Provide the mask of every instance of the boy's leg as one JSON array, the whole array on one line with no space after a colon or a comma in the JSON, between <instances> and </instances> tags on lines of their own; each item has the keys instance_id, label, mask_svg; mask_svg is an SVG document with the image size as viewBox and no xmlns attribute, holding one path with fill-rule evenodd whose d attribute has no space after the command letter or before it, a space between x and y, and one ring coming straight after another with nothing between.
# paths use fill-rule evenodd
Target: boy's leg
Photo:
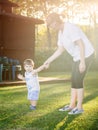
<instances>
[{"instance_id":1,"label":"boy's leg","mask_svg":"<svg viewBox=\"0 0 98 130\"><path fill-rule=\"evenodd\" d=\"M31 111L32 110L36 110L37 101L30 100L31 105L30 106Z\"/></svg>"},{"instance_id":2,"label":"boy's leg","mask_svg":"<svg viewBox=\"0 0 98 130\"><path fill-rule=\"evenodd\" d=\"M31 106L30 104L30 109L34 110L35 109L36 109L37 102L39 97L39 91L33 91L28 94L28 98L30 102Z\"/></svg>"},{"instance_id":3,"label":"boy's leg","mask_svg":"<svg viewBox=\"0 0 98 130\"><path fill-rule=\"evenodd\" d=\"M30 101L30 102L32 106L36 106L37 105L37 101L33 100L35 101L31 100Z\"/></svg>"}]
</instances>

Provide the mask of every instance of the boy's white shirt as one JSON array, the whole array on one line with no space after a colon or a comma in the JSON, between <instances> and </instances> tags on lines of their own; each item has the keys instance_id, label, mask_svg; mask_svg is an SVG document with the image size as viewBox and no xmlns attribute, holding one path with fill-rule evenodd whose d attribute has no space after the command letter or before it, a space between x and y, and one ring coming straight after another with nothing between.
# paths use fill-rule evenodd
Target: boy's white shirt
<instances>
[{"instance_id":1,"label":"boy's white shirt","mask_svg":"<svg viewBox=\"0 0 98 130\"><path fill-rule=\"evenodd\" d=\"M84 44L85 50L85 57L89 57L92 53L93 55L94 49L91 43L86 36L81 30L79 27L71 23L68 22L64 24L64 28L63 32L59 31L58 36L58 43L57 41L58 46L63 46L67 51L73 58L74 61L76 61L80 60L80 53L79 46L74 43L74 42L78 40L82 40Z\"/></svg>"},{"instance_id":2,"label":"boy's white shirt","mask_svg":"<svg viewBox=\"0 0 98 130\"><path fill-rule=\"evenodd\" d=\"M36 73L37 74L33 74L32 70L31 72L25 72L25 78L27 87L29 91L40 91L40 87L38 78L38 74Z\"/></svg>"}]
</instances>

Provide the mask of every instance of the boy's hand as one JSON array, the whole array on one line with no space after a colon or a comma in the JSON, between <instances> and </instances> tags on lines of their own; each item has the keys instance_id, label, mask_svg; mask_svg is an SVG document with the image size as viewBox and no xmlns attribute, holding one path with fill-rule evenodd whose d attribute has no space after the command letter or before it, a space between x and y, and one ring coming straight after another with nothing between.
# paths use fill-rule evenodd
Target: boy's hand
<instances>
[{"instance_id":1,"label":"boy's hand","mask_svg":"<svg viewBox=\"0 0 98 130\"><path fill-rule=\"evenodd\" d=\"M24 80L24 76L20 74L18 74L17 77L22 80Z\"/></svg>"}]
</instances>

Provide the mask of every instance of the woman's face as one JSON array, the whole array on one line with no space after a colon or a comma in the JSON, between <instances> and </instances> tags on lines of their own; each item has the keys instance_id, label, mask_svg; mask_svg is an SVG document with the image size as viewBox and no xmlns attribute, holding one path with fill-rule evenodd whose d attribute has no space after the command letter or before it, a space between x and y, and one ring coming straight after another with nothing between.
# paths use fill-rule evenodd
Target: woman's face
<instances>
[{"instance_id":1,"label":"woman's face","mask_svg":"<svg viewBox=\"0 0 98 130\"><path fill-rule=\"evenodd\" d=\"M48 18L47 17L46 22L47 26L50 28L57 30L59 30L59 25L60 27L59 23Z\"/></svg>"}]
</instances>

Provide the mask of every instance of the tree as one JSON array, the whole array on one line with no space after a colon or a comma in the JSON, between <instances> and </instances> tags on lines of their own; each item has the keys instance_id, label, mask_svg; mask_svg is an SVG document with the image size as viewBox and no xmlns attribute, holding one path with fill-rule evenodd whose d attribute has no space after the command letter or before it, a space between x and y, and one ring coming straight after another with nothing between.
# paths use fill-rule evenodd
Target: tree
<instances>
[{"instance_id":1,"label":"tree","mask_svg":"<svg viewBox=\"0 0 98 130\"><path fill-rule=\"evenodd\" d=\"M90 29L93 23L94 30L96 35L97 22L96 24L97 20L98 6L98 0L67 0L9 0L16 3L20 6L19 8L15 8L14 11L17 14L19 14L31 17L40 18L44 20L47 15L48 14L52 12L58 12L63 18L69 20L67 21L71 21L75 22L75 20L78 20L78 22L85 21L89 21ZM46 41L49 41L48 46L51 47L51 39L49 31L49 29L47 29L47 34L48 40ZM95 39L96 41L96 38Z\"/></svg>"}]
</instances>

